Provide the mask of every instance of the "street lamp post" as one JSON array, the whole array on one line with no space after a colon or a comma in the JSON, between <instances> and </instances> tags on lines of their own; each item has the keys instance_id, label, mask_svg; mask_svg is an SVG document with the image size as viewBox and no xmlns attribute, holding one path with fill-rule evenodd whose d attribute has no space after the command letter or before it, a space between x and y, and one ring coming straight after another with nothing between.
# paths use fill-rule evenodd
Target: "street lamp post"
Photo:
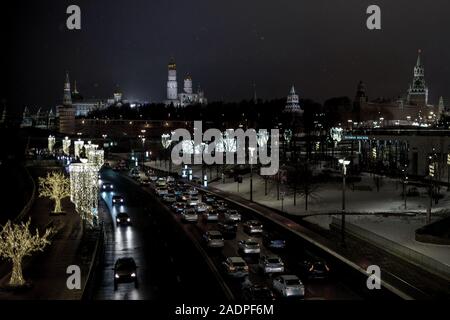
<instances>
[{"instance_id":1,"label":"street lamp post","mask_svg":"<svg viewBox=\"0 0 450 320\"><path fill-rule=\"evenodd\" d=\"M346 168L350 163L350 161L343 159L339 159L339 164L343 165L342 166L342 200L341 229L341 237L342 245L345 246L345 220L346 200L345 194L346 188L346 174L347 168Z\"/></svg>"},{"instance_id":2,"label":"street lamp post","mask_svg":"<svg viewBox=\"0 0 450 320\"><path fill-rule=\"evenodd\" d=\"M253 201L253 169L254 153L256 149L256 148L253 147L249 147L248 149L250 153L250 201Z\"/></svg>"}]
</instances>

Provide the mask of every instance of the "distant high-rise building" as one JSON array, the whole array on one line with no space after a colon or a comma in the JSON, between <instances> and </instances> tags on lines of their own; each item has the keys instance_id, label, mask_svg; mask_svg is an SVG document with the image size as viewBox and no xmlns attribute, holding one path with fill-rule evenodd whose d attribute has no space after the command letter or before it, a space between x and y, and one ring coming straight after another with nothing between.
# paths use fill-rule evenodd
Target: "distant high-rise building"
<instances>
[{"instance_id":1,"label":"distant high-rise building","mask_svg":"<svg viewBox=\"0 0 450 320\"><path fill-rule=\"evenodd\" d=\"M424 68L421 61L421 50L419 50L416 64L414 68L414 73L413 80L409 88L407 98L407 103L411 105L426 106L428 103L428 89L425 82L424 72Z\"/></svg>"},{"instance_id":2,"label":"distant high-rise building","mask_svg":"<svg viewBox=\"0 0 450 320\"><path fill-rule=\"evenodd\" d=\"M287 97L287 103L285 107L284 112L289 113L303 114L303 111L300 106L299 101L299 96L296 94L294 86L293 85L288 96Z\"/></svg>"}]
</instances>

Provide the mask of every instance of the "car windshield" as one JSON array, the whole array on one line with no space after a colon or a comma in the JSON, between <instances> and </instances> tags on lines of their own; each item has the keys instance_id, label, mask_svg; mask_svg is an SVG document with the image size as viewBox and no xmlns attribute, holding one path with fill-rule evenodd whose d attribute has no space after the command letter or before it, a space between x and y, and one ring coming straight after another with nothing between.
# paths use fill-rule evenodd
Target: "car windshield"
<instances>
[{"instance_id":1,"label":"car windshield","mask_svg":"<svg viewBox=\"0 0 450 320\"><path fill-rule=\"evenodd\" d=\"M297 279L288 279L285 281L286 285L291 286L295 286L300 285L300 281Z\"/></svg>"},{"instance_id":2,"label":"car windshield","mask_svg":"<svg viewBox=\"0 0 450 320\"><path fill-rule=\"evenodd\" d=\"M279 263L280 262L279 258L269 258L267 261L270 263Z\"/></svg>"},{"instance_id":3,"label":"car windshield","mask_svg":"<svg viewBox=\"0 0 450 320\"><path fill-rule=\"evenodd\" d=\"M219 234L210 234L210 238L213 239L222 239L222 236Z\"/></svg>"},{"instance_id":4,"label":"car windshield","mask_svg":"<svg viewBox=\"0 0 450 320\"><path fill-rule=\"evenodd\" d=\"M117 263L117 269L128 269L135 268L135 262L133 260L129 259L125 259L123 260L119 260Z\"/></svg>"},{"instance_id":5,"label":"car windshield","mask_svg":"<svg viewBox=\"0 0 450 320\"><path fill-rule=\"evenodd\" d=\"M234 262L233 265L237 267L244 267L245 266L245 262Z\"/></svg>"},{"instance_id":6,"label":"car windshield","mask_svg":"<svg viewBox=\"0 0 450 320\"><path fill-rule=\"evenodd\" d=\"M251 246L255 246L259 244L255 241L251 240L248 240L244 243Z\"/></svg>"}]
</instances>

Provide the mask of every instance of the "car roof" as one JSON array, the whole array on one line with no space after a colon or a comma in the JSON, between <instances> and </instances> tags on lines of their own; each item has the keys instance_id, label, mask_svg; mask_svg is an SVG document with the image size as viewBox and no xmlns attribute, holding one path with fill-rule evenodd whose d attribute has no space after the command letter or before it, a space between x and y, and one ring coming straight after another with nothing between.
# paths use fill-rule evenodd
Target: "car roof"
<instances>
[{"instance_id":1,"label":"car roof","mask_svg":"<svg viewBox=\"0 0 450 320\"><path fill-rule=\"evenodd\" d=\"M129 257L124 257L126 258L121 258L117 259L116 264L135 264L135 260L133 258Z\"/></svg>"},{"instance_id":2,"label":"car roof","mask_svg":"<svg viewBox=\"0 0 450 320\"><path fill-rule=\"evenodd\" d=\"M124 212L121 212L116 215L118 216L126 216L124 215L128 216L128 213Z\"/></svg>"},{"instance_id":3,"label":"car roof","mask_svg":"<svg viewBox=\"0 0 450 320\"><path fill-rule=\"evenodd\" d=\"M285 280L299 280L299 278L295 275L281 275L280 277Z\"/></svg>"},{"instance_id":4,"label":"car roof","mask_svg":"<svg viewBox=\"0 0 450 320\"><path fill-rule=\"evenodd\" d=\"M221 235L221 232L220 231L212 230L207 232L211 235Z\"/></svg>"},{"instance_id":5,"label":"car roof","mask_svg":"<svg viewBox=\"0 0 450 320\"><path fill-rule=\"evenodd\" d=\"M229 257L228 259L232 262L234 263L237 262L245 262L245 260L241 257Z\"/></svg>"}]
</instances>

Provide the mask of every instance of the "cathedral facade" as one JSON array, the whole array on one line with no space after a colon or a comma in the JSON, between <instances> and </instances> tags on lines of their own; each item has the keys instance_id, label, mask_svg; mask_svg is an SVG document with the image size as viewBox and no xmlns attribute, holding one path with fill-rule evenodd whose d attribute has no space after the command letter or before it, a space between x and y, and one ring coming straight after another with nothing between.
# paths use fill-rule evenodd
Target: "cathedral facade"
<instances>
[{"instance_id":1,"label":"cathedral facade","mask_svg":"<svg viewBox=\"0 0 450 320\"><path fill-rule=\"evenodd\" d=\"M203 91L199 88L196 94L193 91L193 82L191 76L187 75L184 80L183 92L178 92L177 72L176 68L176 64L173 59L169 62L168 67L167 94L167 99L163 102L167 105L172 105L176 107L184 107L191 104L207 104L207 100L204 96Z\"/></svg>"}]
</instances>

